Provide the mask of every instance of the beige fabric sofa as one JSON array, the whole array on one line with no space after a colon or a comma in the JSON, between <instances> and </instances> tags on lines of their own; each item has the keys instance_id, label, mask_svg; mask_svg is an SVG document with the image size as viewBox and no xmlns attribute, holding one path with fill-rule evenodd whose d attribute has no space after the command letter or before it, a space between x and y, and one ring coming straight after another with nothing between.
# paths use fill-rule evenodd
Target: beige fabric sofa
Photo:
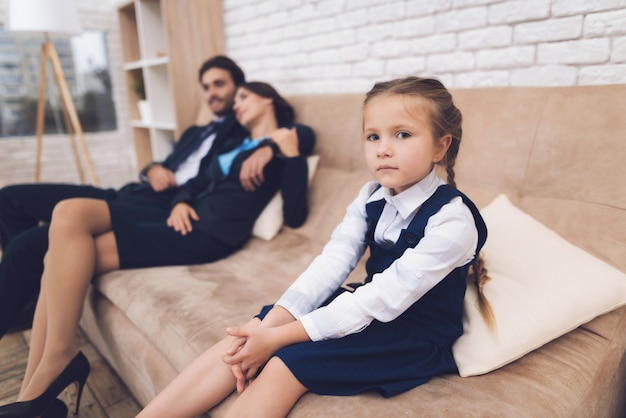
<instances>
[{"instance_id":1,"label":"beige fabric sofa","mask_svg":"<svg viewBox=\"0 0 626 418\"><path fill-rule=\"evenodd\" d=\"M241 324L256 314L262 305L272 303L319 252L361 185L370 179L363 165L361 132L361 94L292 97L300 121L313 127L317 135L316 152L322 157L310 189L310 215L304 227L284 230L270 242L253 237L243 250L219 262L203 265L117 271L98 278L86 305L82 325L86 333L142 404L149 402L186 364L223 336L226 325ZM464 115L464 137L457 167L458 185L482 208L500 193L506 193L513 203L579 247L625 272L626 266L626 85L555 88L504 88L458 90L452 91ZM489 374L474 377L444 376L389 400L372 393L346 398L306 394L291 412L292 417L395 417L400 416L459 417L626 417L626 307L605 314L512 363ZM210 416L221 417L235 394L212 411ZM362 267L352 278L362 279Z\"/></svg>"}]
</instances>

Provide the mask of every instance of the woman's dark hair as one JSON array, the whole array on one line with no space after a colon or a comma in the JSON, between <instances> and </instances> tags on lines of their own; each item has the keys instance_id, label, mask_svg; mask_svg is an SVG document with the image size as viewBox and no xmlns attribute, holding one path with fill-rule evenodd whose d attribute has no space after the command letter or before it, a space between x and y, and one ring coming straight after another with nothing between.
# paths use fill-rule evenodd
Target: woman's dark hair
<instances>
[{"instance_id":1,"label":"woman's dark hair","mask_svg":"<svg viewBox=\"0 0 626 418\"><path fill-rule=\"evenodd\" d=\"M295 117L295 113L293 107L270 85L264 82L252 81L243 83L238 87L242 87L259 96L272 99L276 120L280 128L293 123Z\"/></svg>"},{"instance_id":2,"label":"woman's dark hair","mask_svg":"<svg viewBox=\"0 0 626 418\"><path fill-rule=\"evenodd\" d=\"M198 73L198 77L200 82L202 81L202 77L204 73L212 68L219 68L225 70L229 72L233 81L236 86L242 85L245 81L245 77L244 73L240 67L231 59L225 56L221 55L217 55L205 61L200 68Z\"/></svg>"}]
</instances>

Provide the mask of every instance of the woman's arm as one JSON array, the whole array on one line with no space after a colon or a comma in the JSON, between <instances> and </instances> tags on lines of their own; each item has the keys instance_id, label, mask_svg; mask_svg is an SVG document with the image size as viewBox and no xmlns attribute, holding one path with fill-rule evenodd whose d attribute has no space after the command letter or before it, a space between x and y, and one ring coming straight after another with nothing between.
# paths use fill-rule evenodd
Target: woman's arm
<instances>
[{"instance_id":1,"label":"woman's arm","mask_svg":"<svg viewBox=\"0 0 626 418\"><path fill-rule=\"evenodd\" d=\"M183 202L191 204L193 201L195 196L199 193L206 188L206 181L200 172L196 176L180 187L178 191L171 201L170 206L172 208L177 204Z\"/></svg>"},{"instance_id":2,"label":"woman's arm","mask_svg":"<svg viewBox=\"0 0 626 418\"><path fill-rule=\"evenodd\" d=\"M242 164L240 172L240 180L244 189L248 191L253 191L262 184L265 180L263 171L266 165L275 157L282 153L278 144L273 141L269 141L260 147L245 160ZM296 124L292 126L296 131L298 144L296 151L301 155L309 155L314 147L315 141L315 136L312 130L308 126ZM281 130L287 130L285 127Z\"/></svg>"},{"instance_id":3,"label":"woman's arm","mask_svg":"<svg viewBox=\"0 0 626 418\"><path fill-rule=\"evenodd\" d=\"M183 186L179 190L170 204L170 214L166 221L167 225L183 235L192 231L192 221L200 221L199 216L191 204L194 198L206 185L201 175L197 175L196 177L190 180Z\"/></svg>"},{"instance_id":4,"label":"woman's arm","mask_svg":"<svg viewBox=\"0 0 626 418\"><path fill-rule=\"evenodd\" d=\"M306 220L308 213L308 168L306 159L300 152L301 144L295 126L290 129L282 128L272 133L271 140L278 148L279 153L284 157L283 160L284 165L281 183L281 192L283 199L283 216L285 225L296 228L302 225Z\"/></svg>"},{"instance_id":5,"label":"woman's arm","mask_svg":"<svg viewBox=\"0 0 626 418\"><path fill-rule=\"evenodd\" d=\"M281 184L281 195L283 199L283 220L284 224L290 227L295 228L302 226L305 222L308 216L308 167L306 158L302 156L290 158L285 159L284 168Z\"/></svg>"}]
</instances>

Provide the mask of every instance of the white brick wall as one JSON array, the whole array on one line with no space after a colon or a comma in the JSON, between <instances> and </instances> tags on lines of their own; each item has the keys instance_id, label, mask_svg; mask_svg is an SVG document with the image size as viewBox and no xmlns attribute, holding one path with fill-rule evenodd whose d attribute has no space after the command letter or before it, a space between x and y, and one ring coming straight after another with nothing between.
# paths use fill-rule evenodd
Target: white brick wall
<instances>
[{"instance_id":1,"label":"white brick wall","mask_svg":"<svg viewBox=\"0 0 626 418\"><path fill-rule=\"evenodd\" d=\"M223 0L226 52L243 66L249 78L268 81L285 94L341 92L365 92L375 81L412 74L437 76L450 87L507 86L557 86L626 83L626 0ZM116 187L136 177L134 152L129 124L128 105L121 66L122 58L115 5L121 0L77 0L84 29L106 30L118 120L118 131L110 133L85 135L101 185ZM32 181L34 174L34 138L0 140L0 184ZM78 182L68 137L45 137L43 180ZM0 1L0 22L4 22L5 1Z\"/></svg>"},{"instance_id":2,"label":"white brick wall","mask_svg":"<svg viewBox=\"0 0 626 418\"><path fill-rule=\"evenodd\" d=\"M626 0L289 0L224 0L226 52L241 64L249 78L268 81L285 94L340 92L363 92L376 81L410 74L438 76L450 87L505 86L555 86L626 83Z\"/></svg>"},{"instance_id":3,"label":"white brick wall","mask_svg":"<svg viewBox=\"0 0 626 418\"><path fill-rule=\"evenodd\" d=\"M123 75L121 68L122 57L115 2L111 0L77 0L83 30L100 30L106 33L107 48L113 86L118 126L117 131L92 134L86 133L85 137L99 182L103 187L118 187L136 177L135 157L130 130L128 104ZM34 181L36 140L33 136L24 138L0 139L0 185L28 182ZM79 183L80 179L76 168L68 136L44 135L42 154L42 181ZM0 22L4 27L6 1L0 1ZM85 178L89 181L86 166L84 166Z\"/></svg>"}]
</instances>

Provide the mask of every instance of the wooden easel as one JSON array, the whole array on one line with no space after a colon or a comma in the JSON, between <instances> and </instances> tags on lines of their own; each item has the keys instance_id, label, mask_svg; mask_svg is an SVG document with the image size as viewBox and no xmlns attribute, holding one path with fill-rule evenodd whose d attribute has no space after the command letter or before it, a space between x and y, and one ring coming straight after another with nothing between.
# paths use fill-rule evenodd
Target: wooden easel
<instances>
[{"instance_id":1,"label":"wooden easel","mask_svg":"<svg viewBox=\"0 0 626 418\"><path fill-rule=\"evenodd\" d=\"M91 184L98 187L98 182L85 140L82 129L63 71L58 54L54 45L50 40L48 33L45 33L45 39L42 45L40 61L40 78L36 128L37 136L36 161L35 174L35 182L40 182L42 140L44 124L46 77L46 65L48 60L50 60L61 98L61 102L65 121L70 139L76 166L78 170L81 183L85 182L82 166L75 140L74 132L78 137L81 153L87 167Z\"/></svg>"}]
</instances>

